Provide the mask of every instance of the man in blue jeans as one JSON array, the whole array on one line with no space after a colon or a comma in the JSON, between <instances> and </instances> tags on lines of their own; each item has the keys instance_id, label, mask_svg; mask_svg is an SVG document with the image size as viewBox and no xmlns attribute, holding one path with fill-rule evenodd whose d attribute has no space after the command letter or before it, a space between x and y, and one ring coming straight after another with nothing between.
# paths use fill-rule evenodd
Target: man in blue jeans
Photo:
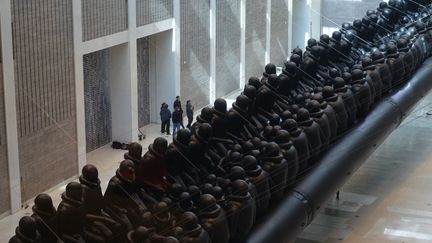
<instances>
[{"instance_id":1,"label":"man in blue jeans","mask_svg":"<svg viewBox=\"0 0 432 243\"><path fill-rule=\"evenodd\" d=\"M179 106L175 107L175 110L172 115L173 129L173 136L174 138L176 133L180 128L182 120L182 112L180 108L181 107L177 107Z\"/></svg>"}]
</instances>

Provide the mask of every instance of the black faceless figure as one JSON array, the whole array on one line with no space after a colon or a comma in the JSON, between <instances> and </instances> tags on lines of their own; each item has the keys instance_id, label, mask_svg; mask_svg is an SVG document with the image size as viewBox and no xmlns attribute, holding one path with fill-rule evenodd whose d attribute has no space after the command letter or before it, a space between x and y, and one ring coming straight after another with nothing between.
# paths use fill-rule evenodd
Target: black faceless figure
<instances>
[{"instance_id":1,"label":"black faceless figure","mask_svg":"<svg viewBox=\"0 0 432 243\"><path fill-rule=\"evenodd\" d=\"M225 212L216 202L216 200L213 196L208 194L205 194L200 197L198 204L199 216L199 220L204 229L207 231L211 239L211 242L216 243L227 243L230 238L230 234L228 222Z\"/></svg>"},{"instance_id":2,"label":"black faceless figure","mask_svg":"<svg viewBox=\"0 0 432 243\"><path fill-rule=\"evenodd\" d=\"M248 183L242 180L236 180L232 182L232 193L228 199L227 210L230 232L231 237L230 240L232 242L245 242L247 236L253 225L255 219L256 209L255 201L254 200L249 192Z\"/></svg>"},{"instance_id":3,"label":"black faceless figure","mask_svg":"<svg viewBox=\"0 0 432 243\"><path fill-rule=\"evenodd\" d=\"M379 101L382 96L383 88L383 84L379 73L376 67L377 66L373 64L373 60L368 57L364 57L362 60L362 66L365 76L366 79L368 83L373 83L375 91L375 97L374 102Z\"/></svg>"}]
</instances>

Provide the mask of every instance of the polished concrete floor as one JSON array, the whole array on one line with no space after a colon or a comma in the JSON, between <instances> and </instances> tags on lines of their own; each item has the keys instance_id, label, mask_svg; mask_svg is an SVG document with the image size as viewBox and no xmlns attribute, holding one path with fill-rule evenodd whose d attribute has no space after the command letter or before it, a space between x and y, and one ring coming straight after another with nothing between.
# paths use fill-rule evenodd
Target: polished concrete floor
<instances>
[{"instance_id":1,"label":"polished concrete floor","mask_svg":"<svg viewBox=\"0 0 432 243\"><path fill-rule=\"evenodd\" d=\"M377 150L353 176L349 182L341 188L340 200L333 198L329 200L326 206L302 234L296 242L301 243L326 242L432 242L432 174L432 93L424 99L401 125ZM106 146L87 154L87 161L98 167L104 191L108 181L114 174L118 164L123 158L124 150L114 150ZM13 234L20 217L31 214L31 202L18 212L0 220L0 243L6 242ZM159 125L151 125L144 128L146 139L141 142L145 153L152 140L161 135ZM64 190L66 182L49 191L56 206L60 201L60 195ZM164 135L168 140L172 137Z\"/></svg>"},{"instance_id":2,"label":"polished concrete floor","mask_svg":"<svg viewBox=\"0 0 432 243\"><path fill-rule=\"evenodd\" d=\"M421 101L410 115L388 138L341 189L340 199L333 198L328 201L326 206L305 230L296 242L301 243L328 242L432 242L432 112L432 94L429 94L425 99Z\"/></svg>"}]
</instances>

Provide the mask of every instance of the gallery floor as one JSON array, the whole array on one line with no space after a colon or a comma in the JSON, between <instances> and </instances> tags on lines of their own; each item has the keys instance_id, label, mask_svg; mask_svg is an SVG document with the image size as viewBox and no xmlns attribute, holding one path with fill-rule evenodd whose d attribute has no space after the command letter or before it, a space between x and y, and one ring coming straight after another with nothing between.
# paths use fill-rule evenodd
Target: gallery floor
<instances>
[{"instance_id":1,"label":"gallery floor","mask_svg":"<svg viewBox=\"0 0 432 243\"><path fill-rule=\"evenodd\" d=\"M328 242L432 242L432 195L431 191L432 175L432 94L429 94L402 124L378 149L341 190L340 199L331 198L325 207L306 230L301 234L297 241L299 243ZM103 191L108 181L114 174L119 162L122 160L124 151L111 149L108 145L92 152L87 155L87 161L98 166ZM22 209L16 213L0 220L0 242L7 242L13 233L20 217L31 214L31 202ZM141 142L145 151L154 138L161 135L157 124L145 127L146 139ZM56 206L60 201L60 193L64 191L66 182L49 191ZM169 135L165 138L171 139Z\"/></svg>"}]
</instances>

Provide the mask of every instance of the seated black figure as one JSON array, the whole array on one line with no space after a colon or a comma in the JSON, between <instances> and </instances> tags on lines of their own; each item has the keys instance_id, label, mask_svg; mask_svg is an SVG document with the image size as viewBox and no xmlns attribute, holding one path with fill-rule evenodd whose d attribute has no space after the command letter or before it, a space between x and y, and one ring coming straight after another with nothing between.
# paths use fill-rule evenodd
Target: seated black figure
<instances>
[{"instance_id":1,"label":"seated black figure","mask_svg":"<svg viewBox=\"0 0 432 243\"><path fill-rule=\"evenodd\" d=\"M145 154L140 162L136 167L135 171L136 179L137 184L141 187L146 189L151 195L155 197L159 200L163 197L167 189L168 184L165 178L167 174L166 162L166 158L165 154L167 150L168 143L165 138L159 137L154 140L152 144L149 145L148 150Z\"/></svg>"},{"instance_id":2,"label":"seated black figure","mask_svg":"<svg viewBox=\"0 0 432 243\"><path fill-rule=\"evenodd\" d=\"M337 95L341 97L344 103L346 109L347 115L347 123L348 127L352 127L356 122L357 118L357 105L354 93L351 90L346 84L343 78L335 78L333 85L334 90Z\"/></svg>"},{"instance_id":3,"label":"seated black figure","mask_svg":"<svg viewBox=\"0 0 432 243\"><path fill-rule=\"evenodd\" d=\"M299 129L297 122L293 119L287 119L281 124L282 128L290 133L291 138L293 145L294 146L296 150L298 155L299 173L301 173L305 171L308 165L308 162L310 158L310 148L308 138L304 131L301 129Z\"/></svg>"},{"instance_id":4,"label":"seated black figure","mask_svg":"<svg viewBox=\"0 0 432 243\"><path fill-rule=\"evenodd\" d=\"M172 214L170 209L165 202L159 202L153 210L146 212L143 216L143 226L154 228L157 233L161 235L175 235L175 231L176 219L174 215Z\"/></svg>"},{"instance_id":5,"label":"seated black figure","mask_svg":"<svg viewBox=\"0 0 432 243\"><path fill-rule=\"evenodd\" d=\"M265 67L265 72L263 74L263 78L262 76L261 82L265 82L268 78L268 76L272 74L276 74L276 66L274 64L270 63L268 63Z\"/></svg>"},{"instance_id":6,"label":"seated black figure","mask_svg":"<svg viewBox=\"0 0 432 243\"><path fill-rule=\"evenodd\" d=\"M246 182L248 185L248 191L253 199L256 200L257 193L255 185L254 185L246 174L244 169L240 166L233 166L227 175L231 182L238 180L242 180Z\"/></svg>"},{"instance_id":7,"label":"seated black figure","mask_svg":"<svg viewBox=\"0 0 432 243\"><path fill-rule=\"evenodd\" d=\"M177 133L177 135L169 146L166 153L166 158L168 174L167 179L172 183L176 182L181 184L185 188L191 185L199 185L201 181L200 173L200 169L193 164L190 159L190 153L189 144L192 136L191 132L187 129L180 129Z\"/></svg>"},{"instance_id":8,"label":"seated black figure","mask_svg":"<svg viewBox=\"0 0 432 243\"><path fill-rule=\"evenodd\" d=\"M387 94L392 88L392 74L390 68L386 62L385 64L385 58L383 54L379 51L374 51L371 56L373 63L371 64L375 65L377 70L380 75L380 76L382 83L382 94Z\"/></svg>"},{"instance_id":9,"label":"seated black figure","mask_svg":"<svg viewBox=\"0 0 432 243\"><path fill-rule=\"evenodd\" d=\"M281 153L278 144L274 143L275 142L270 142L265 145L261 151L260 159L263 161L262 166L263 170L267 172L269 176L269 183L272 201L276 202L282 199L285 189L287 185L288 173L288 164L287 162Z\"/></svg>"},{"instance_id":10,"label":"seated black figure","mask_svg":"<svg viewBox=\"0 0 432 243\"><path fill-rule=\"evenodd\" d=\"M58 237L55 232L57 231L56 226L56 210L53 205L52 200L50 196L46 194L40 194L34 199L34 204L32 208L33 213L31 217L35 219L37 229L40 234L41 242L46 242L48 243L53 242L57 242Z\"/></svg>"},{"instance_id":11,"label":"seated black figure","mask_svg":"<svg viewBox=\"0 0 432 243\"><path fill-rule=\"evenodd\" d=\"M216 110L215 108L205 107L201 110L201 111L200 115L197 116L196 121L192 126L191 129L191 133L194 133L196 129L199 125L203 123L207 123L211 124L213 119L214 119L213 117ZM221 112L216 115L219 117L225 114ZM226 114L226 111L225 112Z\"/></svg>"},{"instance_id":12,"label":"seated black figure","mask_svg":"<svg viewBox=\"0 0 432 243\"><path fill-rule=\"evenodd\" d=\"M289 132L283 129L277 131L273 140L273 142L277 143L279 145L281 153L287 162L288 166L287 186L291 185L294 182L297 175L299 171L299 164L297 151L293 144L291 140L291 136Z\"/></svg>"},{"instance_id":13,"label":"seated black figure","mask_svg":"<svg viewBox=\"0 0 432 243\"><path fill-rule=\"evenodd\" d=\"M126 214L119 212L115 212L108 209L102 193L100 185L100 181L98 177L98 171L96 167L90 164L86 164L82 170L82 174L79 178L82 188L82 202L86 210L86 221L91 222L97 227L102 228L101 231L106 227L107 227L116 235L121 235L120 230L126 232L131 229L131 224L126 215ZM116 240L120 240L119 238Z\"/></svg>"},{"instance_id":14,"label":"seated black figure","mask_svg":"<svg viewBox=\"0 0 432 243\"><path fill-rule=\"evenodd\" d=\"M310 117L313 120L318 124L320 128L321 150L322 151L327 150L329 146L330 140L330 126L328 118L326 114L321 110L319 102L314 100L310 100L312 101L308 101L305 107L309 111Z\"/></svg>"},{"instance_id":15,"label":"seated black figure","mask_svg":"<svg viewBox=\"0 0 432 243\"><path fill-rule=\"evenodd\" d=\"M298 124L300 128L302 128L306 135L308 139L310 151L310 157L309 162L315 163L319 158L319 157L321 150L322 143L320 135L320 127L314 120L310 118L310 115L307 109L301 108L297 113L297 124Z\"/></svg>"},{"instance_id":16,"label":"seated black figure","mask_svg":"<svg viewBox=\"0 0 432 243\"><path fill-rule=\"evenodd\" d=\"M142 221L141 216L147 209L146 203L152 205L156 204L156 200L141 190L139 188L135 183L135 166L133 162L129 160L123 160L120 164L115 176L113 176L109 182L106 190L104 194L104 199L107 204L107 208L115 212L119 212L126 210L127 215L132 224L135 225ZM142 201L145 200L145 203Z\"/></svg>"},{"instance_id":17,"label":"seated black figure","mask_svg":"<svg viewBox=\"0 0 432 243\"><path fill-rule=\"evenodd\" d=\"M128 159L135 163L136 166L140 161L142 158L142 147L139 143L133 142L129 144L128 149L128 153L127 151L124 155L124 159Z\"/></svg>"},{"instance_id":18,"label":"seated black figure","mask_svg":"<svg viewBox=\"0 0 432 243\"><path fill-rule=\"evenodd\" d=\"M362 64L363 71L364 71L366 75L365 76L366 80L369 81L368 83L372 82L374 84L375 92L375 102L381 99L383 91L383 84L379 73L376 67L377 66L373 64L373 60L368 57L364 57L361 62Z\"/></svg>"},{"instance_id":19,"label":"seated black figure","mask_svg":"<svg viewBox=\"0 0 432 243\"><path fill-rule=\"evenodd\" d=\"M15 234L9 241L9 243L44 243L41 241L41 237L37 229L37 225L35 219L31 217L27 216L25 216L20 219L19 224L16 228L15 233Z\"/></svg>"},{"instance_id":20,"label":"seated black figure","mask_svg":"<svg viewBox=\"0 0 432 243\"><path fill-rule=\"evenodd\" d=\"M361 118L365 117L368 113L372 103L372 98L371 94L370 87L366 81L363 76L363 71L359 69L354 69L351 74L352 76L351 89L353 92L355 96L357 105L357 118Z\"/></svg>"},{"instance_id":21,"label":"seated black figure","mask_svg":"<svg viewBox=\"0 0 432 243\"><path fill-rule=\"evenodd\" d=\"M405 75L405 70L404 63L403 59L399 57L399 53L397 47L397 46L392 43L391 43L387 45L386 52L387 63L390 68L392 75L392 87L395 87L401 85L405 80L404 81Z\"/></svg>"},{"instance_id":22,"label":"seated black figure","mask_svg":"<svg viewBox=\"0 0 432 243\"><path fill-rule=\"evenodd\" d=\"M235 180L232 184L232 194L228 198L227 212L229 224L230 234L231 238L230 239L231 242L245 242L247 236L253 225L255 217L256 211L256 207L255 202L248 190L248 185L245 181L241 180Z\"/></svg>"},{"instance_id":23,"label":"seated black figure","mask_svg":"<svg viewBox=\"0 0 432 243\"><path fill-rule=\"evenodd\" d=\"M337 129L338 125L336 113L332 106L328 105L328 104L324 99L321 92L317 94L315 94L310 98L319 102L320 106L320 108L323 112L323 113L327 115L329 123L330 135L330 143L334 141L337 137Z\"/></svg>"},{"instance_id":24,"label":"seated black figure","mask_svg":"<svg viewBox=\"0 0 432 243\"><path fill-rule=\"evenodd\" d=\"M244 169L251 182L255 185L257 193L256 202L257 212L257 216L263 215L267 211L271 197L270 187L269 182L269 177L268 173L261 168L257 163L256 157L250 155L246 155L242 160L242 166Z\"/></svg>"},{"instance_id":25,"label":"seated black figure","mask_svg":"<svg viewBox=\"0 0 432 243\"><path fill-rule=\"evenodd\" d=\"M334 91L333 87L329 86L325 86L322 92L323 100L334 109L336 115L337 125L337 135L340 135L344 133L347 129L347 122L348 116L347 114L345 105L343 101L342 97L334 93Z\"/></svg>"},{"instance_id":26,"label":"seated black figure","mask_svg":"<svg viewBox=\"0 0 432 243\"><path fill-rule=\"evenodd\" d=\"M405 72L404 80L408 80L414 71L415 69L414 60L414 56L412 52L410 50L408 46L408 41L404 38L399 38L397 41L397 47L399 52L399 56L402 58L404 62Z\"/></svg>"},{"instance_id":27,"label":"seated black figure","mask_svg":"<svg viewBox=\"0 0 432 243\"><path fill-rule=\"evenodd\" d=\"M108 232L98 230L92 227L94 225L86 224L86 210L82 203L82 188L80 184L76 182L71 182L66 187L66 191L61 196L62 200L58 207L56 220L58 233L61 239L67 242L73 242L82 240L90 242L105 242L106 238L112 236L112 232L106 229Z\"/></svg>"},{"instance_id":28,"label":"seated black figure","mask_svg":"<svg viewBox=\"0 0 432 243\"><path fill-rule=\"evenodd\" d=\"M198 214L200 223L203 227L208 233L211 239L211 242L216 243L227 243L230 238L230 234L229 227L225 212L216 202L216 200L213 196L208 194L201 195L201 196L197 206L200 213Z\"/></svg>"},{"instance_id":29,"label":"seated black figure","mask_svg":"<svg viewBox=\"0 0 432 243\"><path fill-rule=\"evenodd\" d=\"M194 213L190 212L184 212L179 219L179 223L182 228L182 231L180 236L179 239L182 243L211 243L211 241L210 237L208 233L198 222L198 218Z\"/></svg>"}]
</instances>

